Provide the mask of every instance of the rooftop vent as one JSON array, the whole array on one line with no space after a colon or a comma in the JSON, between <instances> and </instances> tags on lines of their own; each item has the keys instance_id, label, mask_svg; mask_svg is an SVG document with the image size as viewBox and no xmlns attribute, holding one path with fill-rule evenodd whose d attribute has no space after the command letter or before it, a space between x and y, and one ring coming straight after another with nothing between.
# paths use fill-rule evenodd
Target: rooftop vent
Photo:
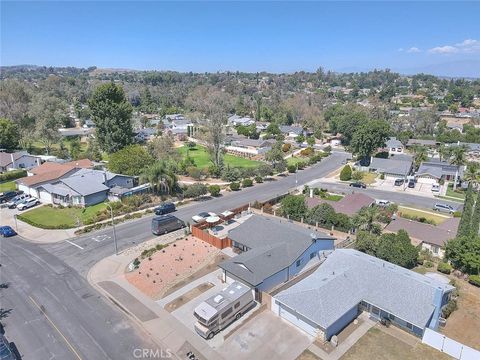
<instances>
[{"instance_id":1,"label":"rooftop vent","mask_svg":"<svg viewBox=\"0 0 480 360\"><path fill-rule=\"evenodd\" d=\"M221 303L224 299L222 295L218 295L214 297L213 301L218 304Z\"/></svg>"}]
</instances>

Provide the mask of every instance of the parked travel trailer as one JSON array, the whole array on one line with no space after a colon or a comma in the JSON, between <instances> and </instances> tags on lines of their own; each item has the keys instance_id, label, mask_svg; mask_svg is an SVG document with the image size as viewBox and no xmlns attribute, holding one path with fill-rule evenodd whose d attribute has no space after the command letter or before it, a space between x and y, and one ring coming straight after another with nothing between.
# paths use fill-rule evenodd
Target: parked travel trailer
<instances>
[{"instance_id":1,"label":"parked travel trailer","mask_svg":"<svg viewBox=\"0 0 480 360\"><path fill-rule=\"evenodd\" d=\"M195 327L196 332L201 336L207 339L211 339L217 333L226 327L235 320L237 320L246 312L251 308L255 300L253 294L252 289L245 285L239 282L234 282L219 293L210 297L196 307L194 311L194 315L197 319Z\"/></svg>"}]
</instances>

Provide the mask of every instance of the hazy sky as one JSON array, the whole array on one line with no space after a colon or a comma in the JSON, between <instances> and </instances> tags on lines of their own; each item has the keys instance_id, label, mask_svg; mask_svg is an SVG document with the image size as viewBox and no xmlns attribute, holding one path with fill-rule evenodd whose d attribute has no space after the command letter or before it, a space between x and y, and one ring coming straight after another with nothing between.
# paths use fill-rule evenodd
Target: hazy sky
<instances>
[{"instance_id":1,"label":"hazy sky","mask_svg":"<svg viewBox=\"0 0 480 360\"><path fill-rule=\"evenodd\" d=\"M407 69L468 60L480 61L480 2L269 2L117 2L113 1L93 2L1 2L1 65L30 64L60 66L86 66L189 71L220 71L225 70L289 72L299 70L315 70L320 66L335 70L349 70L385 67L396 69Z\"/></svg>"}]
</instances>

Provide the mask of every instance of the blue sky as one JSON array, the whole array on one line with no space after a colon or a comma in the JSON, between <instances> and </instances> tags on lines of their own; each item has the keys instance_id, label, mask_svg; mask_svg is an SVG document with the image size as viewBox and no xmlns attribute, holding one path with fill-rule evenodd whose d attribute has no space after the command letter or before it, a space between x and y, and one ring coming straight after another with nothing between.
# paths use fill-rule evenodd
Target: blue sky
<instances>
[{"instance_id":1,"label":"blue sky","mask_svg":"<svg viewBox=\"0 0 480 360\"><path fill-rule=\"evenodd\" d=\"M334 70L361 70L373 68L419 69L448 64L460 71L473 62L480 62L480 3L476 2L263 2L192 2L62 2L1 2L1 65L28 64L63 66L90 66L122 68L190 71L221 71L225 70L290 72L298 70L315 70L320 66Z\"/></svg>"}]
</instances>

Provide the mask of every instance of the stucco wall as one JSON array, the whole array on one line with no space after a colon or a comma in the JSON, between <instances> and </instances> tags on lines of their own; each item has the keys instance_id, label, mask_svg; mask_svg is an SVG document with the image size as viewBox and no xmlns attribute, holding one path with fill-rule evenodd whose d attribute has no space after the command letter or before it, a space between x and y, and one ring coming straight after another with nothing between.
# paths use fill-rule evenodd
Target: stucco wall
<instances>
[{"instance_id":1,"label":"stucco wall","mask_svg":"<svg viewBox=\"0 0 480 360\"><path fill-rule=\"evenodd\" d=\"M330 340L331 336L338 334L338 333L358 316L358 305L355 305L353 308L348 311L335 321L335 323L328 327L325 332L327 341L328 340Z\"/></svg>"},{"instance_id":2,"label":"stucco wall","mask_svg":"<svg viewBox=\"0 0 480 360\"><path fill-rule=\"evenodd\" d=\"M83 200L84 206L89 206L97 204L106 200L107 198L107 192L106 190L100 192L83 197Z\"/></svg>"}]
</instances>

